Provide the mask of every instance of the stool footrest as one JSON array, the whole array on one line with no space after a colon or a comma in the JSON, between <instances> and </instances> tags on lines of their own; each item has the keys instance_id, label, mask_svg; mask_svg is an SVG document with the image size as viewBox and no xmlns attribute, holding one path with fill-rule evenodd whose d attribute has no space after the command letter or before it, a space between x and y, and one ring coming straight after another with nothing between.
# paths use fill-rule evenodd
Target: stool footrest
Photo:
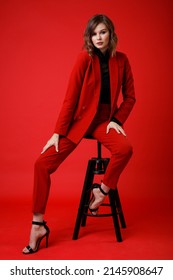
<instances>
[{"instance_id":1,"label":"stool footrest","mask_svg":"<svg viewBox=\"0 0 173 280\"><path fill-rule=\"evenodd\" d=\"M84 213L84 215L91 217L97 218L98 217L109 217L114 215L116 213L109 213L105 214L107 213L94 215L88 213Z\"/></svg>"},{"instance_id":2,"label":"stool footrest","mask_svg":"<svg viewBox=\"0 0 173 280\"><path fill-rule=\"evenodd\" d=\"M87 213L86 211L82 214L90 217L107 217L121 214L122 213L122 209L115 208L115 209L110 212L112 213L102 213L94 215L90 213L88 213L89 205L86 205L84 206L86 210L87 208ZM111 204L109 203L103 203L98 207L111 207Z\"/></svg>"}]
</instances>

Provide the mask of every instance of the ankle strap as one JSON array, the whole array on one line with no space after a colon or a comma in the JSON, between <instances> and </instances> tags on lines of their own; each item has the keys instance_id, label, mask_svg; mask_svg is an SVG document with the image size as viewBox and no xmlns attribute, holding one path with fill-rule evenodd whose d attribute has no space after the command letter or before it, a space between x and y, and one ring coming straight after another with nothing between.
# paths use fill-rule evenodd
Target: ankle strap
<instances>
[{"instance_id":1,"label":"ankle strap","mask_svg":"<svg viewBox=\"0 0 173 280\"><path fill-rule=\"evenodd\" d=\"M99 187L100 191L105 195L108 195L108 191L107 194L101 187L100 185Z\"/></svg>"},{"instance_id":2,"label":"ankle strap","mask_svg":"<svg viewBox=\"0 0 173 280\"><path fill-rule=\"evenodd\" d=\"M97 183L95 183L92 185L92 189L97 188L99 188L103 195L104 194L105 196L108 195L109 192L106 193L101 187L101 185Z\"/></svg>"},{"instance_id":3,"label":"ankle strap","mask_svg":"<svg viewBox=\"0 0 173 280\"><path fill-rule=\"evenodd\" d=\"M33 221L32 220L32 224L35 225L46 225L46 221L41 222Z\"/></svg>"}]
</instances>

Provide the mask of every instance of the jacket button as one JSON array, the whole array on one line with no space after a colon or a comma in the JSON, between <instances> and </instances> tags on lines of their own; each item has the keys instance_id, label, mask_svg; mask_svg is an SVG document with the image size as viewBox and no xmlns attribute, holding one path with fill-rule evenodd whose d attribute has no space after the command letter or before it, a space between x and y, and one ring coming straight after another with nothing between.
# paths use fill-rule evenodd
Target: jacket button
<instances>
[{"instance_id":1,"label":"jacket button","mask_svg":"<svg viewBox=\"0 0 173 280\"><path fill-rule=\"evenodd\" d=\"M84 106L83 105L82 110L85 110L86 108L86 106Z\"/></svg>"}]
</instances>

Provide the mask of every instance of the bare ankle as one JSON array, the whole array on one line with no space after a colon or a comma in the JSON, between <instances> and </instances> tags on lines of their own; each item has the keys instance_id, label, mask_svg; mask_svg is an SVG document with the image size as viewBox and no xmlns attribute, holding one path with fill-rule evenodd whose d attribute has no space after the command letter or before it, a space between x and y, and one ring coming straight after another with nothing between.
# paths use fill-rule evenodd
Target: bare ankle
<instances>
[{"instance_id":1,"label":"bare ankle","mask_svg":"<svg viewBox=\"0 0 173 280\"><path fill-rule=\"evenodd\" d=\"M39 213L34 213L33 216L33 221L36 222L43 222L44 218L43 220L43 214Z\"/></svg>"}]
</instances>

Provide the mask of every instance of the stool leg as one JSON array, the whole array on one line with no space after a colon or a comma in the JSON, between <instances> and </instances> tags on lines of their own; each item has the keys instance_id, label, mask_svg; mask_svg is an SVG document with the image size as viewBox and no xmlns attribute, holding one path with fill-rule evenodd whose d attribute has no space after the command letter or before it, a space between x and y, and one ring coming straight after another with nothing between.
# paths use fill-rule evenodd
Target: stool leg
<instances>
[{"instance_id":1,"label":"stool leg","mask_svg":"<svg viewBox=\"0 0 173 280\"><path fill-rule=\"evenodd\" d=\"M126 224L122 208L119 195L118 190L116 187L115 192L115 203L117 211L117 213L119 217L121 225L122 228L126 228Z\"/></svg>"},{"instance_id":2,"label":"stool leg","mask_svg":"<svg viewBox=\"0 0 173 280\"><path fill-rule=\"evenodd\" d=\"M78 237L80 226L82 220L82 225L84 226L86 222L86 215L84 215L84 211L85 213L88 209L88 206L85 206L88 204L89 196L89 190L92 185L94 175L93 171L95 166L95 161L91 160L89 160L85 178L80 202L79 206L78 213L74 230L73 235L73 240L76 240Z\"/></svg>"},{"instance_id":3,"label":"stool leg","mask_svg":"<svg viewBox=\"0 0 173 280\"><path fill-rule=\"evenodd\" d=\"M114 226L115 231L117 240L119 242L123 241L122 240L122 238L120 229L119 222L116 209L115 200L115 192L114 190L110 190L109 193L110 206L111 206L112 215Z\"/></svg>"}]
</instances>

